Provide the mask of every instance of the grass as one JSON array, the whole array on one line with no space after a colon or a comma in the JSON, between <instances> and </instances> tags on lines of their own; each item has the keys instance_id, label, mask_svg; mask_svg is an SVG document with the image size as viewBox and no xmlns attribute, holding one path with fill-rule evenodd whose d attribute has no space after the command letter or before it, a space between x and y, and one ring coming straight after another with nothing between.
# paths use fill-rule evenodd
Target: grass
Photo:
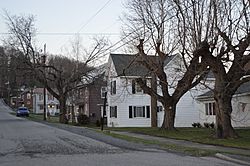
<instances>
[{"instance_id":1,"label":"grass","mask_svg":"<svg viewBox=\"0 0 250 166\"><path fill-rule=\"evenodd\" d=\"M158 142L160 141L152 140L147 140L139 138L137 138L125 135L114 133L113 133L109 131L105 131L104 133L113 137L126 140L129 141L137 143L142 143L152 145L157 145L161 147L172 151L185 153L190 155L197 156L208 156L213 155L218 152L217 151L209 150L204 150L196 148L189 147L185 147L173 144L169 144Z\"/></svg>"},{"instance_id":2,"label":"grass","mask_svg":"<svg viewBox=\"0 0 250 166\"><path fill-rule=\"evenodd\" d=\"M31 113L30 113L28 118L27 116L27 119L37 121L43 121L43 114L35 114ZM59 123L59 117L57 116L50 116L50 118L46 118L48 119L45 121L52 123Z\"/></svg>"},{"instance_id":3,"label":"grass","mask_svg":"<svg viewBox=\"0 0 250 166\"><path fill-rule=\"evenodd\" d=\"M214 137L215 133L215 129L199 128L177 128L177 131L173 131L159 130L159 128L136 128L131 127L133 128L105 128L106 130L121 131L135 132L136 133L145 134L149 135L162 137L176 139L185 140L202 143L208 144L225 146L232 147L248 149L250 149L250 130L249 128L241 129L236 129L236 131L239 135L240 137L236 139L218 139Z\"/></svg>"}]
</instances>

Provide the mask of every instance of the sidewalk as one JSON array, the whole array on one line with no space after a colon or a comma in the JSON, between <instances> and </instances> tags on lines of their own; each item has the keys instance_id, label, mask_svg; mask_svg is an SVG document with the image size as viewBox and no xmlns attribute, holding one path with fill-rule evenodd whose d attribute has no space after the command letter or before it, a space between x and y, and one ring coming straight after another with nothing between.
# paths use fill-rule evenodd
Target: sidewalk
<instances>
[{"instance_id":1,"label":"sidewalk","mask_svg":"<svg viewBox=\"0 0 250 166\"><path fill-rule=\"evenodd\" d=\"M139 134L130 132L110 131L113 133L129 136L146 140L155 141L165 144L181 146L182 147L187 147L200 149L216 151L218 152L215 156L219 158L244 165L248 165L250 166L250 157L250 150L244 149L235 148L219 146L214 145L210 145L192 142L191 141L179 140L166 138L153 136L143 134Z\"/></svg>"}]
</instances>

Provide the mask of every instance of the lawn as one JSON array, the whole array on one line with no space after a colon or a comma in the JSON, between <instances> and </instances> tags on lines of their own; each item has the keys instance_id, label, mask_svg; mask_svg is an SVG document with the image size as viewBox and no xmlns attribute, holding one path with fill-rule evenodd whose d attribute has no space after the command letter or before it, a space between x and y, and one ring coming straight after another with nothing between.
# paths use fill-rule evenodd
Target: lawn
<instances>
[{"instance_id":1,"label":"lawn","mask_svg":"<svg viewBox=\"0 0 250 166\"><path fill-rule=\"evenodd\" d=\"M43 114L35 114L31 113L30 113L28 118L27 116L27 119L37 121L43 121ZM46 118L48 119L45 121L49 122L54 123L59 123L59 117L57 116L50 116L50 118Z\"/></svg>"},{"instance_id":2,"label":"lawn","mask_svg":"<svg viewBox=\"0 0 250 166\"><path fill-rule=\"evenodd\" d=\"M145 134L155 136L170 138L177 139L185 140L202 143L216 145L220 145L224 146L241 148L250 149L250 128L248 128L236 129L236 131L239 135L240 137L236 139L218 139L214 137L215 133L215 129L199 128L177 128L177 131L171 131L161 130L158 128L136 128L130 127L132 128L105 128L106 130L121 131L135 132L136 133Z\"/></svg>"}]
</instances>

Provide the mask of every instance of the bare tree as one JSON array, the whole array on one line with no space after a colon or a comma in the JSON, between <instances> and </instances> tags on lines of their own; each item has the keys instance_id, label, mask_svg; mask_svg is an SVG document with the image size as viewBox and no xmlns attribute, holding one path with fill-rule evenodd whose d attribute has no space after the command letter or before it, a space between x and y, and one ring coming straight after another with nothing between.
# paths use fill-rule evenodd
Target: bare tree
<instances>
[{"instance_id":1,"label":"bare tree","mask_svg":"<svg viewBox=\"0 0 250 166\"><path fill-rule=\"evenodd\" d=\"M78 82L89 80L92 76L91 72L94 67L91 67L103 54L106 50L107 42L105 39L96 39L93 44L89 49L85 49L82 55L83 57L83 61L69 59L69 58L61 56L51 56L45 65L41 60L41 56L37 52L34 41L35 33L34 17L32 15L28 16L10 16L6 11L5 15L10 34L8 40L6 40L6 44L21 52L24 56L22 61L25 62L27 67L26 70L31 71L39 82L41 82L53 96L59 100L60 104L60 122L65 122L64 116L66 112L66 101L69 93L75 88L77 88ZM79 52L76 53L79 55Z\"/></svg>"},{"instance_id":2,"label":"bare tree","mask_svg":"<svg viewBox=\"0 0 250 166\"><path fill-rule=\"evenodd\" d=\"M178 53L179 43L177 36L178 33L176 25L177 18L175 16L174 5L169 4L167 0L159 0L155 1L149 0L129 0L127 4L128 12L125 16L127 19L126 29L125 33L131 33L135 35L132 39L140 40L140 43L137 47L139 51L138 55L141 59L140 63L146 67L150 71L150 75L156 76L158 81L161 92L157 92L154 87L149 87L142 78L137 78L136 81L147 94L161 102L164 108L165 113L162 128L171 130L174 129L174 125L176 110L176 106L181 97L189 90L198 84L204 77L207 72L207 66L200 62L202 54L206 53L208 48L202 44L192 50L189 59L182 54L184 65L185 63L185 70L175 74L180 74L179 77L174 80L170 77L168 75L164 69L165 65L165 61L172 57L171 55ZM157 58L149 58L148 54L153 52ZM176 83L172 83L173 80Z\"/></svg>"},{"instance_id":3,"label":"bare tree","mask_svg":"<svg viewBox=\"0 0 250 166\"><path fill-rule=\"evenodd\" d=\"M216 80L214 89L213 90L216 103L216 107L217 137L221 138L238 137L231 124L231 119L232 107L231 103L232 97L240 85L250 80L245 75L249 75L249 68L247 68L250 58L250 28L249 24L250 14L250 5L248 0L222 0L214 1L216 0L185 1L173 0L177 11L179 37L183 52L189 54L191 48L196 48L202 42L207 48L206 56L202 55L203 61L210 67L214 74Z\"/></svg>"}]
</instances>

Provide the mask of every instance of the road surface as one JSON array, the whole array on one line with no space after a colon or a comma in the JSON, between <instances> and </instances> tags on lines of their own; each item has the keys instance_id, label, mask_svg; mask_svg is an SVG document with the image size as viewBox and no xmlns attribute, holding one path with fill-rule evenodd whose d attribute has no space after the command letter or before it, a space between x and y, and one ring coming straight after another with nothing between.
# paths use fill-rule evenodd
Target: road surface
<instances>
[{"instance_id":1,"label":"road surface","mask_svg":"<svg viewBox=\"0 0 250 166\"><path fill-rule=\"evenodd\" d=\"M64 129L27 120L10 114L11 110L0 101L0 166L59 166L64 165L71 166L127 166L131 165L142 166L164 166L168 165L175 166L185 165L196 166L209 166L216 165L220 166L227 165L237 165L223 160L211 157L193 157L186 155L173 153L165 151L152 147L128 142L123 140L107 139L108 137L98 135L94 136L90 134L76 134L76 131L68 131Z\"/></svg>"}]
</instances>

